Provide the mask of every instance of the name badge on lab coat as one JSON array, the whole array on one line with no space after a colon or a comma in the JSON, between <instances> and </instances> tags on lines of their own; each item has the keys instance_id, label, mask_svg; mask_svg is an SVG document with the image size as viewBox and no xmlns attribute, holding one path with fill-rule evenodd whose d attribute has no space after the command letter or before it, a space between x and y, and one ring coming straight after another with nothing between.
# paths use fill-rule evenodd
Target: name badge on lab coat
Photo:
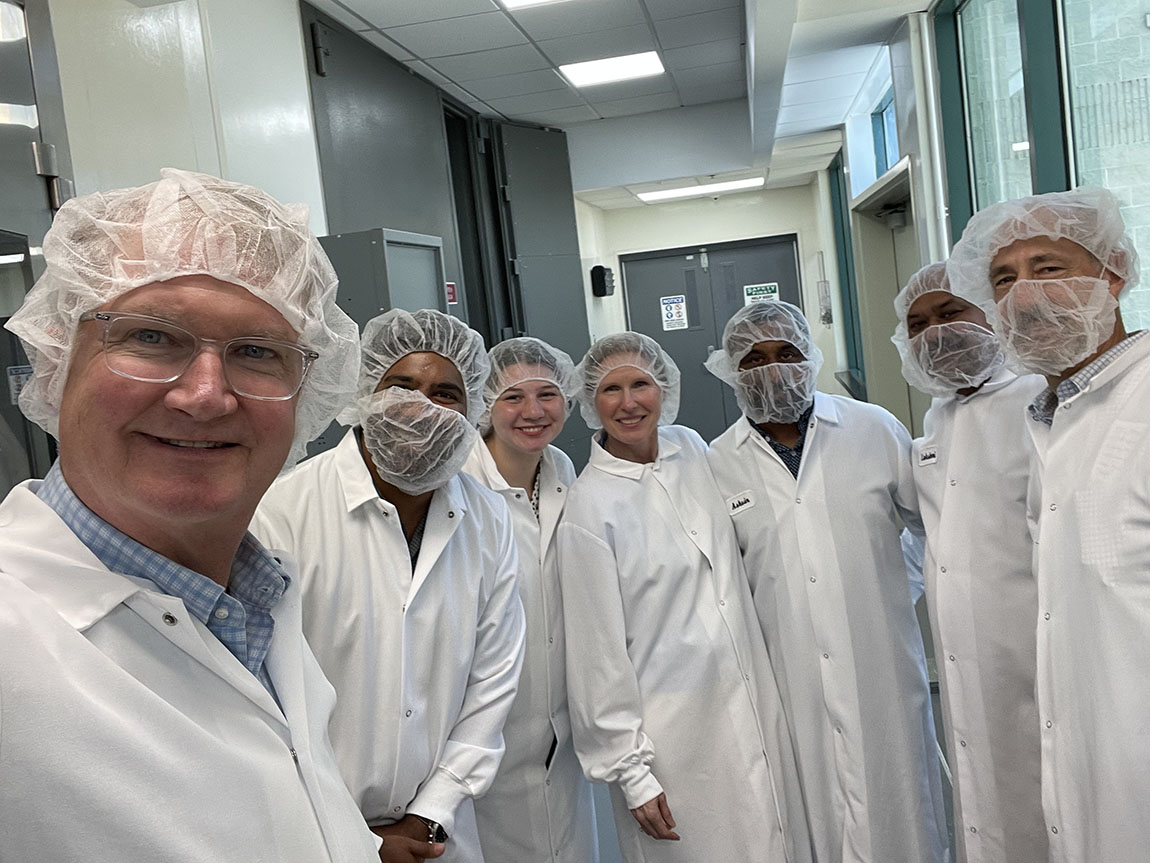
<instances>
[{"instance_id":1,"label":"name badge on lab coat","mask_svg":"<svg viewBox=\"0 0 1150 863\"><path fill-rule=\"evenodd\" d=\"M920 467L930 465L937 463L938 456L937 449L933 447L923 449L920 453L918 463Z\"/></svg>"},{"instance_id":2,"label":"name badge on lab coat","mask_svg":"<svg viewBox=\"0 0 1150 863\"><path fill-rule=\"evenodd\" d=\"M745 490L730 497L726 500L729 515L732 516L741 511L753 508L755 504L754 496L750 490Z\"/></svg>"}]
</instances>

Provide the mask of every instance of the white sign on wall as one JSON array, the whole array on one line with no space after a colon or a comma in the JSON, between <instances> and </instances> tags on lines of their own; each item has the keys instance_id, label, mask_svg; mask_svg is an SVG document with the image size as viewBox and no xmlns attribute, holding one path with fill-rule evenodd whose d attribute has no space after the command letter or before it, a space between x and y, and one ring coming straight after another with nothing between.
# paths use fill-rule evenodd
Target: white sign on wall
<instances>
[{"instance_id":1,"label":"white sign on wall","mask_svg":"<svg viewBox=\"0 0 1150 863\"><path fill-rule=\"evenodd\" d=\"M7 367L6 371L11 405L17 405L20 393L22 389L31 379L33 375L33 370L31 365L16 365Z\"/></svg>"},{"instance_id":2,"label":"white sign on wall","mask_svg":"<svg viewBox=\"0 0 1150 863\"><path fill-rule=\"evenodd\" d=\"M747 285L743 286L744 298L744 305L749 305L754 302L766 300L779 300L779 284L774 282L770 283Z\"/></svg>"},{"instance_id":3,"label":"white sign on wall","mask_svg":"<svg viewBox=\"0 0 1150 863\"><path fill-rule=\"evenodd\" d=\"M684 295L660 297L662 327L664 331L686 329L689 325Z\"/></svg>"}]
</instances>

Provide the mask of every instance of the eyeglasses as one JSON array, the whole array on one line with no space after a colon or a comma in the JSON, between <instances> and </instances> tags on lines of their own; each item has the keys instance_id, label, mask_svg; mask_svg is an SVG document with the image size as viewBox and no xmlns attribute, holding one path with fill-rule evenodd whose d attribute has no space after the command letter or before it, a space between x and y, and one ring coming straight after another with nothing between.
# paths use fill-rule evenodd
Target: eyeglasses
<instances>
[{"instance_id":1,"label":"eyeglasses","mask_svg":"<svg viewBox=\"0 0 1150 863\"><path fill-rule=\"evenodd\" d=\"M164 319L139 314L110 312L86 312L79 317L80 322L95 321L103 324L103 352L107 368L117 375L134 380L157 383L171 383L184 374L201 351L209 347L219 350L226 382L237 395L256 400L279 401L290 399L298 393L311 365L320 355L313 350L291 343L259 337L242 337L224 341L202 338Z\"/></svg>"}]
</instances>

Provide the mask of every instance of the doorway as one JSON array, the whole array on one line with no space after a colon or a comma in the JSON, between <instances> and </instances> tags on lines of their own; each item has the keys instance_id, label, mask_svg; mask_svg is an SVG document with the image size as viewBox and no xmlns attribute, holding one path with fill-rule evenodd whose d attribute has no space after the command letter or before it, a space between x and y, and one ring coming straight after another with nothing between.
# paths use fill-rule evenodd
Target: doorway
<instances>
[{"instance_id":1,"label":"doorway","mask_svg":"<svg viewBox=\"0 0 1150 863\"><path fill-rule=\"evenodd\" d=\"M629 327L650 336L660 343L680 368L682 395L677 423L693 428L706 440L711 441L741 416L731 389L708 372L703 364L712 349L720 345L722 332L727 320L748 302L782 300L802 308L796 234L624 255L620 257Z\"/></svg>"}]
</instances>

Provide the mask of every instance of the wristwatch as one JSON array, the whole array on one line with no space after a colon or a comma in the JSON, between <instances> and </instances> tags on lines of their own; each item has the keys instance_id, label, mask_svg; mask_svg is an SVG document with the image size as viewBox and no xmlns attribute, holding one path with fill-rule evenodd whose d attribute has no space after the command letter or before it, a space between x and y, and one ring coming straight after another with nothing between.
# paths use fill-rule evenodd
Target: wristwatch
<instances>
[{"instance_id":1,"label":"wristwatch","mask_svg":"<svg viewBox=\"0 0 1150 863\"><path fill-rule=\"evenodd\" d=\"M448 842L449 837L447 833L441 824L437 822L414 813L412 813L424 823L428 830L428 844Z\"/></svg>"}]
</instances>

